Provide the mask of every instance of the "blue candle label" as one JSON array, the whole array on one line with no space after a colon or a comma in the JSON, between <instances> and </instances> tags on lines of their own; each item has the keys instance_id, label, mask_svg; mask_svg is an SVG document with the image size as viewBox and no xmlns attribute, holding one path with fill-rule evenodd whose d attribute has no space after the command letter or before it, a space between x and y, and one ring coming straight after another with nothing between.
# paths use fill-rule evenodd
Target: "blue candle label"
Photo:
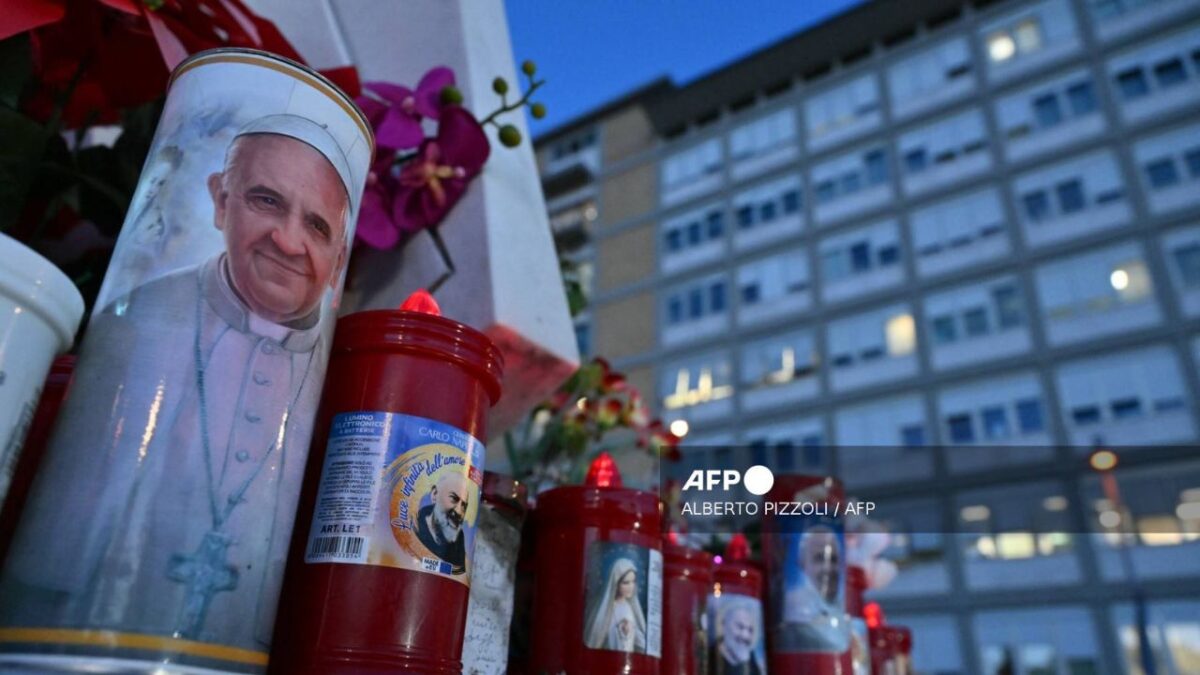
<instances>
[{"instance_id":1,"label":"blue candle label","mask_svg":"<svg viewBox=\"0 0 1200 675\"><path fill-rule=\"evenodd\" d=\"M377 565L441 575L469 585L471 561L482 483L485 447L481 441L457 428L429 419L395 413L366 411L337 414L332 421L305 559L307 563L339 563Z\"/></svg>"},{"instance_id":2,"label":"blue candle label","mask_svg":"<svg viewBox=\"0 0 1200 675\"><path fill-rule=\"evenodd\" d=\"M586 556L587 575L583 642L589 649L608 650L643 654L661 659L662 596L663 559L660 551L627 543L596 541L589 546Z\"/></svg>"}]
</instances>

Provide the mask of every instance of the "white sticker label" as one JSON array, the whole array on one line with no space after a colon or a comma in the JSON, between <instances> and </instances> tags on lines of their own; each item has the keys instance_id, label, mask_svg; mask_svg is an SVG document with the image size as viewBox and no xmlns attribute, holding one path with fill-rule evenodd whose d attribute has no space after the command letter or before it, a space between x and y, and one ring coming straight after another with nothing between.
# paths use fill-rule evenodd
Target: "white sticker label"
<instances>
[{"instance_id":1,"label":"white sticker label","mask_svg":"<svg viewBox=\"0 0 1200 675\"><path fill-rule=\"evenodd\" d=\"M647 577L648 590L647 627L647 653L656 658L661 658L661 648L662 598L663 560L661 552L654 550L649 550L649 569Z\"/></svg>"}]
</instances>

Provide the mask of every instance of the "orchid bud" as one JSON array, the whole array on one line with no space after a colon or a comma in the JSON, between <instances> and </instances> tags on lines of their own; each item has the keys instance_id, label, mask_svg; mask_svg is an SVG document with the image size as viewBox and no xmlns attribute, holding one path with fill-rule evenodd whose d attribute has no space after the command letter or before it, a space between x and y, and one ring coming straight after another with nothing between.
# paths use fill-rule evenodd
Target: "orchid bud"
<instances>
[{"instance_id":1,"label":"orchid bud","mask_svg":"<svg viewBox=\"0 0 1200 675\"><path fill-rule=\"evenodd\" d=\"M492 87L495 93L502 95L506 94L508 91L508 84L503 78L498 77L493 80Z\"/></svg>"},{"instance_id":2,"label":"orchid bud","mask_svg":"<svg viewBox=\"0 0 1200 675\"><path fill-rule=\"evenodd\" d=\"M530 109L531 115L536 119L541 119L545 117L546 112L546 108L544 104L540 103L533 103Z\"/></svg>"},{"instance_id":3,"label":"orchid bud","mask_svg":"<svg viewBox=\"0 0 1200 675\"><path fill-rule=\"evenodd\" d=\"M536 70L536 66L534 62L530 60L525 60L522 65L522 72L526 75L531 77L535 74Z\"/></svg>"},{"instance_id":4,"label":"orchid bud","mask_svg":"<svg viewBox=\"0 0 1200 675\"><path fill-rule=\"evenodd\" d=\"M443 105L460 105L463 101L463 95L454 85L446 85L440 92L440 100Z\"/></svg>"},{"instance_id":5,"label":"orchid bud","mask_svg":"<svg viewBox=\"0 0 1200 675\"><path fill-rule=\"evenodd\" d=\"M499 139L504 146L511 148L517 147L522 142L522 136L519 130L514 125L503 125L499 131Z\"/></svg>"}]
</instances>

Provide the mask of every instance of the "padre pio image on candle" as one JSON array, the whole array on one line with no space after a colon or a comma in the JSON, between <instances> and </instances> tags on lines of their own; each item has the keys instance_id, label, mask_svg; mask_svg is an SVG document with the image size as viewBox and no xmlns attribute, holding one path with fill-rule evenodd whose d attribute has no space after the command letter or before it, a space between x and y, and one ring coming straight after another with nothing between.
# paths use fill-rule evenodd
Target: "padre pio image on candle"
<instances>
[{"instance_id":1,"label":"padre pio image on candle","mask_svg":"<svg viewBox=\"0 0 1200 675\"><path fill-rule=\"evenodd\" d=\"M213 52L193 58L177 69L150 153L84 339L76 374L0 583L0 624L114 631L220 643L259 654L269 642L295 508L327 361L332 329L371 149L370 130L344 94L302 67L259 53ZM54 634L71 641L71 630Z\"/></svg>"},{"instance_id":2,"label":"padre pio image on candle","mask_svg":"<svg viewBox=\"0 0 1200 675\"><path fill-rule=\"evenodd\" d=\"M766 675L766 667L764 631L761 620L763 616L761 602L756 598L739 594L724 593L709 598L709 630L711 634L709 641L712 652L709 658L709 672L721 675Z\"/></svg>"},{"instance_id":3,"label":"padre pio image on candle","mask_svg":"<svg viewBox=\"0 0 1200 675\"><path fill-rule=\"evenodd\" d=\"M657 655L657 643L661 628L661 562L658 566L658 580L653 577L651 567L651 551L642 547L611 542L595 542L589 548L587 554L587 576L584 624L584 643L589 649L608 650Z\"/></svg>"}]
</instances>

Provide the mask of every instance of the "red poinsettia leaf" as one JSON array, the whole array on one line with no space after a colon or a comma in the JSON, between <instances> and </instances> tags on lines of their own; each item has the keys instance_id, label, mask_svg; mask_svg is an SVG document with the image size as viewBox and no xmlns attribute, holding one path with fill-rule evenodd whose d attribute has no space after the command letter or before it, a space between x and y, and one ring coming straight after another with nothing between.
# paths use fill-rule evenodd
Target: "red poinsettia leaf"
<instances>
[{"instance_id":1,"label":"red poinsettia leaf","mask_svg":"<svg viewBox=\"0 0 1200 675\"><path fill-rule=\"evenodd\" d=\"M320 70L320 74L327 78L348 96L357 99L361 96L362 88L357 68L353 66L338 67Z\"/></svg>"},{"instance_id":2,"label":"red poinsettia leaf","mask_svg":"<svg viewBox=\"0 0 1200 675\"><path fill-rule=\"evenodd\" d=\"M0 40L60 21L64 18L66 10L66 0L23 0L25 1L7 3L4 11L0 13Z\"/></svg>"}]
</instances>

